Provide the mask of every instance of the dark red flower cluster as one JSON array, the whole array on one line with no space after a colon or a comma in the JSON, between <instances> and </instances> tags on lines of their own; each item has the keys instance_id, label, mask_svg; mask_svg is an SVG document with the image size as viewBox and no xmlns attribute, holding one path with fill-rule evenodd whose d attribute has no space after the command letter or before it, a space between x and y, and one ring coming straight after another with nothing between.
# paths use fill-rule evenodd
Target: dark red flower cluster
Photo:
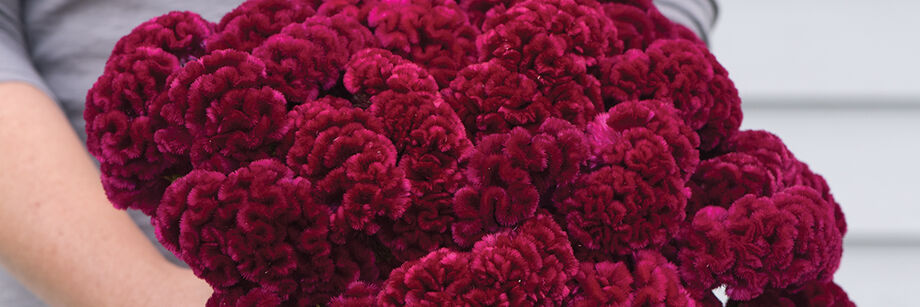
<instances>
[{"instance_id":1,"label":"dark red flower cluster","mask_svg":"<svg viewBox=\"0 0 920 307\"><path fill-rule=\"evenodd\" d=\"M717 284L726 284L729 297L740 300L749 300L757 297L768 289L790 289L794 291L813 281L829 282L839 263L842 251L842 235L836 225L833 206L822 199L820 194L813 189L805 186L795 186L778 192L771 197L760 197L750 194L732 203L730 207L709 206L697 212L681 239L678 257L681 264L681 273L688 287L695 289L710 289Z\"/></svg>"},{"instance_id":2,"label":"dark red flower cluster","mask_svg":"<svg viewBox=\"0 0 920 307\"><path fill-rule=\"evenodd\" d=\"M657 39L644 50L632 49L625 53L601 59L599 67L602 96L606 104L610 105L638 99L657 99L671 103L679 112L686 124L699 133L701 140L701 149L708 151L713 149L736 131L740 125L742 116L737 92L728 79L726 70L722 67L702 44L687 39Z\"/></svg>"},{"instance_id":3,"label":"dark red flower cluster","mask_svg":"<svg viewBox=\"0 0 920 307\"><path fill-rule=\"evenodd\" d=\"M590 140L592 159L586 168L587 172L573 183L556 191L554 204L565 218L566 228L574 241L588 250L599 252L603 258L632 254L639 249L660 248L675 236L685 216L684 210L689 192L685 185L698 163L698 136L683 123L670 105L656 101L634 101L615 105L609 112L600 114L588 127L586 136Z\"/></svg>"},{"instance_id":4,"label":"dark red flower cluster","mask_svg":"<svg viewBox=\"0 0 920 307\"><path fill-rule=\"evenodd\" d=\"M730 300L726 305L730 307L806 307L855 307L855 305L849 298L845 291L839 286L833 282L822 282L817 281L806 284L799 292L778 291L774 290L766 293L750 301L738 301Z\"/></svg>"},{"instance_id":5,"label":"dark red flower cluster","mask_svg":"<svg viewBox=\"0 0 920 307\"><path fill-rule=\"evenodd\" d=\"M420 259L407 262L392 272L385 283L377 301L378 306L428 305L432 306L459 305L494 306L534 306L559 305L572 293L566 284L578 270L578 265L565 234L549 215L537 215L513 231L505 231L488 235L474 245L471 251L463 252L441 249Z\"/></svg>"},{"instance_id":6,"label":"dark red flower cluster","mask_svg":"<svg viewBox=\"0 0 920 307\"><path fill-rule=\"evenodd\" d=\"M283 93L290 104L299 104L314 100L322 94L328 93L341 78L340 68L344 66L354 53L365 48L374 47L378 44L369 31L355 20L344 16L313 16L300 23L294 23L283 28L280 33L270 37L262 44L253 50L252 54L265 62L267 67L267 84Z\"/></svg>"},{"instance_id":7,"label":"dark red flower cluster","mask_svg":"<svg viewBox=\"0 0 920 307\"><path fill-rule=\"evenodd\" d=\"M462 245L470 245L484 235L498 230L503 227L512 227L534 216L541 201L547 202L557 187L571 183L579 172L580 167L587 158L588 149L584 134L570 123L557 119L548 119L534 135L519 127L507 133L490 135L482 139L473 151L462 160L467 164L466 176L469 183L457 192L454 201L454 210L459 220L453 226L454 241Z\"/></svg>"},{"instance_id":8,"label":"dark red flower cluster","mask_svg":"<svg viewBox=\"0 0 920 307\"><path fill-rule=\"evenodd\" d=\"M705 302L710 302L715 298L711 295L704 301L694 300L682 284L678 274L678 269L659 253L652 251L645 250L638 252L634 263L602 261L604 262L582 262L576 278L579 285L569 305L574 306L695 306Z\"/></svg>"},{"instance_id":9,"label":"dark red flower cluster","mask_svg":"<svg viewBox=\"0 0 920 307\"><path fill-rule=\"evenodd\" d=\"M806 164L796 159L777 136L765 131L740 131L716 150L717 156L701 162L697 172L693 174L690 186L693 191L687 212L691 216L702 207L713 205L727 208L736 200L745 195L770 196L784 188L799 185L810 187L820 193L822 198L833 206L837 227L841 234L846 234L846 223L839 205L834 199L824 178L812 172Z\"/></svg>"},{"instance_id":10,"label":"dark red flower cluster","mask_svg":"<svg viewBox=\"0 0 920 307\"><path fill-rule=\"evenodd\" d=\"M117 43L101 77L88 93L85 113L88 150L100 161L103 186L115 207L139 209L151 216L159 240L215 289L208 306L312 306L493 305L516 306L721 306L710 290L725 284L733 306L850 305L845 293L830 280L839 263L846 222L824 179L795 158L777 136L761 131L738 131L741 120L740 98L726 71L693 33L662 16L649 0L349 0L313 1L249 0L214 25L191 12L174 12L143 23Z\"/></svg>"},{"instance_id":11,"label":"dark red flower cluster","mask_svg":"<svg viewBox=\"0 0 920 307\"><path fill-rule=\"evenodd\" d=\"M374 29L374 33L383 47L392 51L398 55L408 58L431 73L440 86L445 86L453 80L458 70L475 61L475 40L479 33L479 29L471 25L466 14L453 0L380 0L373 4L367 4L369 10L366 21L368 26Z\"/></svg>"},{"instance_id":12,"label":"dark red flower cluster","mask_svg":"<svg viewBox=\"0 0 920 307\"><path fill-rule=\"evenodd\" d=\"M116 207L138 209L151 216L158 205L160 196L172 177L184 175L191 169L189 158L169 152L165 145L155 141L154 132L166 127L166 122L159 112L160 105L167 99L170 78L180 70L184 64L195 59L203 54L203 41L212 33L213 25L194 13L174 12L143 23L117 43L105 67L105 72L88 93L84 117L86 124L88 150L99 160L102 172L102 182L109 198Z\"/></svg>"}]
</instances>

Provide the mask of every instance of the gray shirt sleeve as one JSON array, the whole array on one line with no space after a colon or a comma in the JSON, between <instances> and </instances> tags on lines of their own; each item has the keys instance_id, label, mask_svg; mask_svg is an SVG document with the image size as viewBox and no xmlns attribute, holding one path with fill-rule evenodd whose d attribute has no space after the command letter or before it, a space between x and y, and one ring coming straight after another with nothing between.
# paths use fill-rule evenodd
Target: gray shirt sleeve
<instances>
[{"instance_id":1,"label":"gray shirt sleeve","mask_svg":"<svg viewBox=\"0 0 920 307\"><path fill-rule=\"evenodd\" d=\"M52 93L40 75L36 70L31 60L27 47L26 38L22 23L21 0L0 0L0 82L9 81L20 81L28 83L47 93L49 96L54 97Z\"/></svg>"},{"instance_id":2,"label":"gray shirt sleeve","mask_svg":"<svg viewBox=\"0 0 920 307\"><path fill-rule=\"evenodd\" d=\"M718 5L716 0L653 0L661 13L673 21L678 23L688 28L696 33L704 42L709 43L709 36L718 16Z\"/></svg>"}]
</instances>

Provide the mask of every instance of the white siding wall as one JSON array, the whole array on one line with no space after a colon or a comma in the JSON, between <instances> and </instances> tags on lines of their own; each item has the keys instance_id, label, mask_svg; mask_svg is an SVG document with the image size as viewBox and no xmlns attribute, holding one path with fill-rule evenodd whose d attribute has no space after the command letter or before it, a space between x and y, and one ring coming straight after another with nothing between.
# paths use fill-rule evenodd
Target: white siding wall
<instances>
[{"instance_id":1,"label":"white siding wall","mask_svg":"<svg viewBox=\"0 0 920 307\"><path fill-rule=\"evenodd\" d=\"M798 158L809 163L815 171L825 176L848 219L850 230L845 241L844 257L836 278L859 306L917 306L913 294L919 289L920 260L920 1L888 0L864 1L840 0L720 0L721 15L712 38L712 51L731 74L742 95L745 117L742 128L769 130L782 138Z\"/></svg>"}]
</instances>

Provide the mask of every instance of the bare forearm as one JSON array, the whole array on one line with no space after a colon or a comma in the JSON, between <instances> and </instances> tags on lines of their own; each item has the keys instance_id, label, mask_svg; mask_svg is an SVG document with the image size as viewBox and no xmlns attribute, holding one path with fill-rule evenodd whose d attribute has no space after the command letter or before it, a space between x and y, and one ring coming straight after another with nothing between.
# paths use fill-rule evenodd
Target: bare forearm
<instances>
[{"instance_id":1,"label":"bare forearm","mask_svg":"<svg viewBox=\"0 0 920 307\"><path fill-rule=\"evenodd\" d=\"M148 306L159 305L178 295L195 295L199 306L204 304L206 286L189 274L182 279L183 273L163 259L124 212L114 210L105 197L98 179L98 173L62 114L54 103L41 92L22 84L0 84L0 264L4 265L28 287L52 305L83 306ZM164 287L178 287L171 293L163 293Z\"/></svg>"}]
</instances>

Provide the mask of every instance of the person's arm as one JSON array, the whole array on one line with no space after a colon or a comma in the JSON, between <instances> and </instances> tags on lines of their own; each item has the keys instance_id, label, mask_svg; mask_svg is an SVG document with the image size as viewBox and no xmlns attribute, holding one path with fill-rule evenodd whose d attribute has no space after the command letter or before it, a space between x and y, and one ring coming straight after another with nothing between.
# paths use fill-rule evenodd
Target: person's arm
<instances>
[{"instance_id":1,"label":"person's arm","mask_svg":"<svg viewBox=\"0 0 920 307\"><path fill-rule=\"evenodd\" d=\"M51 306L203 306L211 292L210 287L186 269L181 269L164 259L134 224L125 212L115 210L105 197L96 168L58 106L44 93L26 83L0 82L0 263L26 286Z\"/></svg>"}]
</instances>

